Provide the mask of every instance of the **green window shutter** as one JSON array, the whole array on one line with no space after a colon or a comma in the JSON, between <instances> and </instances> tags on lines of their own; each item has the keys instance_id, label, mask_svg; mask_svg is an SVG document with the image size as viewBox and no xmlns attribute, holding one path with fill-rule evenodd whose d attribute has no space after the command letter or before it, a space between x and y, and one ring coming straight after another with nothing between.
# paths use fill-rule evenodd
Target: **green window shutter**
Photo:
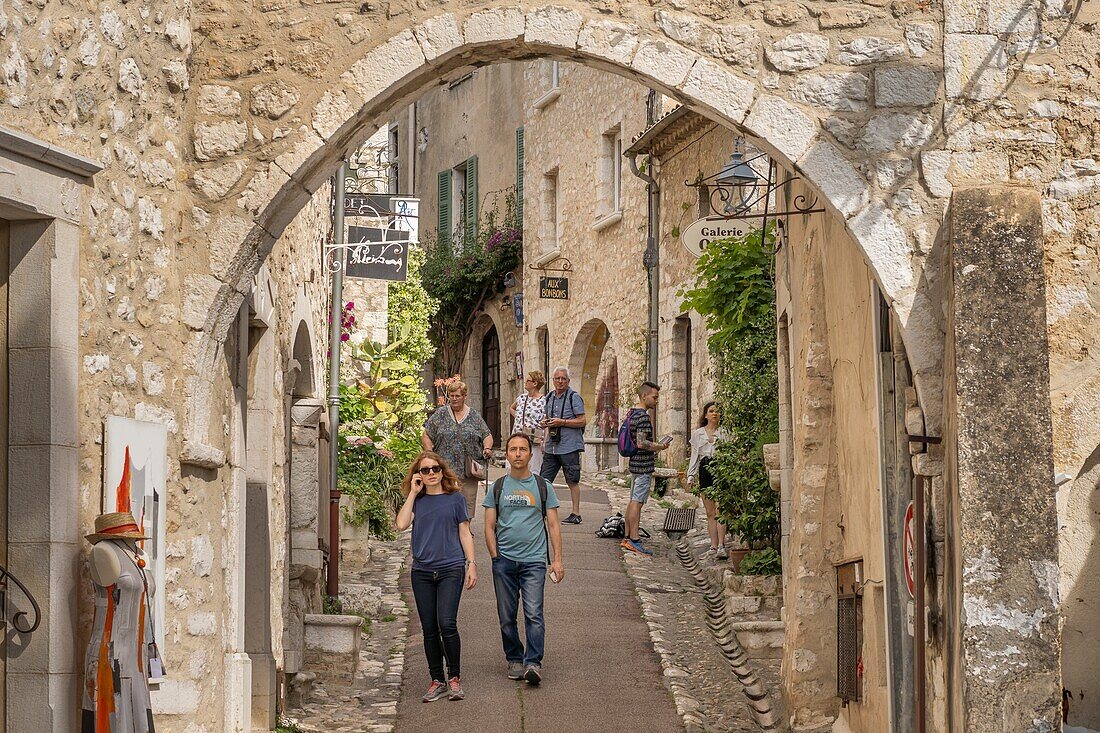
<instances>
[{"instance_id":1,"label":"green window shutter","mask_svg":"<svg viewBox=\"0 0 1100 733\"><path fill-rule=\"evenodd\" d=\"M520 127L516 131L516 227L522 231L523 225L523 204L524 182L524 128Z\"/></svg>"},{"instance_id":2,"label":"green window shutter","mask_svg":"<svg viewBox=\"0 0 1100 733\"><path fill-rule=\"evenodd\" d=\"M466 244L471 245L476 241L478 228L478 178L477 155L468 157L465 171L466 179L465 234Z\"/></svg>"},{"instance_id":3,"label":"green window shutter","mask_svg":"<svg viewBox=\"0 0 1100 733\"><path fill-rule=\"evenodd\" d=\"M452 218L451 204L452 196L452 171L449 169L438 173L438 210L437 235L439 244L449 246L451 242Z\"/></svg>"}]
</instances>

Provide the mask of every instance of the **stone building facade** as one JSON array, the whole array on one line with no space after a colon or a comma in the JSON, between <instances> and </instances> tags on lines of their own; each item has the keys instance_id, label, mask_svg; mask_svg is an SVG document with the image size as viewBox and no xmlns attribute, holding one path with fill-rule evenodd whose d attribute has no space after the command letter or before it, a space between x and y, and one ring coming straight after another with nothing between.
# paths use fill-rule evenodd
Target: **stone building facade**
<instances>
[{"instance_id":1,"label":"stone building facade","mask_svg":"<svg viewBox=\"0 0 1100 733\"><path fill-rule=\"evenodd\" d=\"M521 226L516 200L522 162L522 142L524 83L523 63L497 65L475 70L425 93L388 122L389 135L396 147L395 182L397 190L420 199L421 236L427 247L443 241L460 250L468 233L485 229L491 219L499 227ZM512 295L518 288L511 287L478 310L458 371L469 390L469 403L485 417L498 443L510 429L509 407L517 389L523 389L515 356L521 351L520 332L513 315ZM431 374L433 378L452 374Z\"/></svg>"},{"instance_id":2,"label":"stone building facade","mask_svg":"<svg viewBox=\"0 0 1100 733\"><path fill-rule=\"evenodd\" d=\"M559 365L569 368L572 386L584 399L588 419L583 466L587 471L619 464L614 446L621 408L632 403L632 387L644 379L648 297L647 272L641 258L645 251L646 199L644 183L630 173L620 155L632 137L646 127L648 89L636 82L580 65L544 61L528 64L526 71L528 94L525 101L524 266L522 280L525 295L524 350L526 361L548 374ZM560 276L568 279L568 299L541 298L540 281Z\"/></svg>"},{"instance_id":3,"label":"stone building facade","mask_svg":"<svg viewBox=\"0 0 1100 733\"><path fill-rule=\"evenodd\" d=\"M1097 395L1096 167L1096 8L1053 0L746 4L610 2L548 6L490 0L424 9L412 3L130 3L108 0L89 10L48 1L0 8L0 98L4 156L0 194L9 242L22 243L9 274L9 475L8 516L38 507L37 521L8 525L8 564L44 601L43 622L23 656L5 662L7 726L34 711L34 729L71 731L80 673L73 666L72 619L90 611L78 588L78 555L101 493L101 420L113 412L170 424L168 513L188 534L171 580L190 595L187 609L170 611L190 656L158 704L166 731L246 730L253 678L243 626L248 468L240 417L248 402L236 355L253 317L240 316L280 238L349 151L438 80L454 81L481 63L547 56L617 71L730 127L804 177L881 291L907 358L925 435L942 438L923 468L942 472L945 515L942 660L941 716L947 729L968 731L1057 729L1064 683L1071 724L1096 724L1098 698L1087 652L1095 645ZM831 463L791 463L792 545L815 507L794 501ZM828 662L789 639L791 661L815 699L829 694ZM796 730L831 725L832 708L809 706L792 716ZM791 399L792 427L827 418L819 402ZM797 369L828 386L819 350L809 347ZM830 261L829 276L859 277L855 264ZM165 382L145 384L144 361L160 367ZM797 282L798 299L817 298L811 283ZM809 610L787 603L790 624Z\"/></svg>"}]
</instances>

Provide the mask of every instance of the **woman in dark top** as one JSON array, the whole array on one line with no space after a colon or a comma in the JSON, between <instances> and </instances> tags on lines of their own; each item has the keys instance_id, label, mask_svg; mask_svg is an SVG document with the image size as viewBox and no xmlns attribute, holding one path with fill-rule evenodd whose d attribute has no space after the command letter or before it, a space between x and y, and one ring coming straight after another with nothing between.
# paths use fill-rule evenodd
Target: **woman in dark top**
<instances>
[{"instance_id":1,"label":"woman in dark top","mask_svg":"<svg viewBox=\"0 0 1100 733\"><path fill-rule=\"evenodd\" d=\"M431 702L446 697L453 702L465 698L460 682L460 641L457 624L458 607L463 588L472 589L477 581L470 521L459 480L441 456L425 450L414 460L402 486L406 499L396 518L397 531L403 531L412 525L412 588L423 633L425 651L432 680L422 702ZM444 658L448 671L444 675Z\"/></svg>"}]
</instances>

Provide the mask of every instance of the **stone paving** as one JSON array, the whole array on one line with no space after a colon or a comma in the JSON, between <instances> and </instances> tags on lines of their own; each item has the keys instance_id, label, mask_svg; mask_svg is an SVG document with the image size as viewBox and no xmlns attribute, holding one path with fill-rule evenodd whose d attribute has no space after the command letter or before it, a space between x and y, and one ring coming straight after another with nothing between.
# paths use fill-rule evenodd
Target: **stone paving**
<instances>
[{"instance_id":1,"label":"stone paving","mask_svg":"<svg viewBox=\"0 0 1100 733\"><path fill-rule=\"evenodd\" d=\"M372 540L370 560L361 571L341 574L341 592L346 614L356 611L348 605L366 606L371 629L364 634L360 651L360 663L354 684L350 686L317 685L310 700L302 709L292 711L281 719L285 727L305 733L390 733L394 728L405 660L405 647L408 635L409 608L399 589L400 576L409 553L409 534L405 533L392 541Z\"/></svg>"},{"instance_id":2,"label":"stone paving","mask_svg":"<svg viewBox=\"0 0 1100 733\"><path fill-rule=\"evenodd\" d=\"M655 553L652 559L628 552L625 558L627 572L636 588L655 649L660 654L666 685L672 693L686 731L730 731L752 733L762 730L759 714L711 632L707 623L707 601L703 590L677 556L675 543L657 530L662 526L666 508L655 497L644 507L641 525L652 533L645 545ZM591 484L606 491L614 511L624 511L630 494L621 478L601 475ZM779 660L753 660L744 664L756 673L763 691L779 690ZM686 535L686 544L697 559L710 544L705 531L705 517L700 506L695 528ZM700 561L712 590L721 576L721 564ZM776 705L778 697L772 693L769 697L772 706ZM779 717L775 715L763 719L769 721Z\"/></svg>"},{"instance_id":3,"label":"stone paving","mask_svg":"<svg viewBox=\"0 0 1100 733\"><path fill-rule=\"evenodd\" d=\"M709 731L761 732L759 704L754 714L753 704L707 624L707 599L703 589L677 555L676 544L658 531L666 509L655 500L648 503L641 522L653 535L646 543L655 553L651 559L628 553L624 560L625 570L639 599L654 650L659 656L664 685L671 693L686 733ZM381 605L372 617L371 632L363 638L358 676L353 687L319 687L308 705L283 719L305 733L389 733L395 729L408 634L409 608L398 589L408 552L407 533L393 542L372 542L371 561L365 569L341 579L346 586L381 589ZM591 487L605 491L613 512L624 509L629 493L616 477L600 476L589 482ZM764 692L778 690L779 660L751 660L748 664ZM708 544L700 510L695 529L686 536L686 545L698 559ZM720 582L722 566L702 564L708 587L713 589ZM585 530L592 533L603 517L586 517ZM769 694L770 705L778 706L777 695Z\"/></svg>"}]
</instances>

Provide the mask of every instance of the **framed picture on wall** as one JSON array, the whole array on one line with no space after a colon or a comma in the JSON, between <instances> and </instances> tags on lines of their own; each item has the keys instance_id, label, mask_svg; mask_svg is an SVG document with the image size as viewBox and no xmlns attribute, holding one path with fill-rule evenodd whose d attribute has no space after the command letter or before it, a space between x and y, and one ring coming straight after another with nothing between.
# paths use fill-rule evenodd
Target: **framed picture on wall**
<instances>
[{"instance_id":1,"label":"framed picture on wall","mask_svg":"<svg viewBox=\"0 0 1100 733\"><path fill-rule=\"evenodd\" d=\"M521 380L524 378L524 360L522 352L516 352L514 358L514 362L515 380Z\"/></svg>"},{"instance_id":2,"label":"framed picture on wall","mask_svg":"<svg viewBox=\"0 0 1100 733\"><path fill-rule=\"evenodd\" d=\"M108 416L105 420L103 513L128 511L132 513L141 531L150 538L137 543L144 553L155 587L153 602L156 641L161 652L166 648L164 636L165 601L165 543L167 458L167 425L116 416Z\"/></svg>"}]
</instances>

